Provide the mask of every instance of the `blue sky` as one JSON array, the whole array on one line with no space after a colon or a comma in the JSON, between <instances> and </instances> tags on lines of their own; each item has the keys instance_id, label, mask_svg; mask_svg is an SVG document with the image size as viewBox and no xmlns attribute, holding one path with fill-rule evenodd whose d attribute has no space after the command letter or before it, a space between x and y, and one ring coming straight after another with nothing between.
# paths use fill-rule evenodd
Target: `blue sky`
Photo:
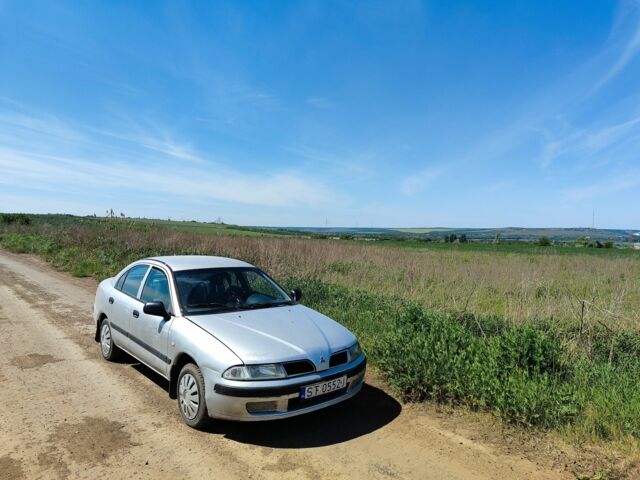
<instances>
[{"instance_id":1,"label":"blue sky","mask_svg":"<svg viewBox=\"0 0 640 480\"><path fill-rule=\"evenodd\" d=\"M0 0L0 211L58 212L102 215L108 207L131 216L189 219L258 225L414 227L591 226L594 209L596 227L638 228L640 177L640 5L637 1L401 2L266 1L250 2L37 2Z\"/></svg>"}]
</instances>

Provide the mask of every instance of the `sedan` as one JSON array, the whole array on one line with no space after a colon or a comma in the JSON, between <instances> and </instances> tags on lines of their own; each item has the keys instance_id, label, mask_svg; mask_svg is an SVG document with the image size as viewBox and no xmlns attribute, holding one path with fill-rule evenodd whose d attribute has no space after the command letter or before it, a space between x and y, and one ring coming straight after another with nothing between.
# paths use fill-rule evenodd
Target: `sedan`
<instances>
[{"instance_id":1,"label":"sedan","mask_svg":"<svg viewBox=\"0 0 640 480\"><path fill-rule=\"evenodd\" d=\"M114 360L124 351L169 381L169 396L177 399L180 415L187 425L199 429L211 418L250 421L284 418L319 410L351 398L361 390L367 361L354 335L332 319L299 303L302 294L298 288L288 293L266 273L252 265L236 259L210 256L165 256L144 259L131 264L116 275L101 282L97 289L93 311L96 326L95 337L105 360Z\"/></svg>"}]
</instances>

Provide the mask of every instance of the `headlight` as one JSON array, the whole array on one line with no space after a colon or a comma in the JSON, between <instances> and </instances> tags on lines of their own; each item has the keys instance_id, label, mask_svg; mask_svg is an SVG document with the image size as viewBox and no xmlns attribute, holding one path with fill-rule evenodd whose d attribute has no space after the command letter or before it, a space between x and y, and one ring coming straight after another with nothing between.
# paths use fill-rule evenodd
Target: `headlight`
<instances>
[{"instance_id":1,"label":"headlight","mask_svg":"<svg viewBox=\"0 0 640 480\"><path fill-rule=\"evenodd\" d=\"M223 378L231 380L256 380L273 379L286 378L286 373L282 364L265 364L263 365L252 365L232 366L223 373Z\"/></svg>"},{"instance_id":2,"label":"headlight","mask_svg":"<svg viewBox=\"0 0 640 480\"><path fill-rule=\"evenodd\" d=\"M348 349L349 355L349 361L353 361L360 357L361 354L362 356L362 351L360 347L359 342L356 342L355 344Z\"/></svg>"}]
</instances>

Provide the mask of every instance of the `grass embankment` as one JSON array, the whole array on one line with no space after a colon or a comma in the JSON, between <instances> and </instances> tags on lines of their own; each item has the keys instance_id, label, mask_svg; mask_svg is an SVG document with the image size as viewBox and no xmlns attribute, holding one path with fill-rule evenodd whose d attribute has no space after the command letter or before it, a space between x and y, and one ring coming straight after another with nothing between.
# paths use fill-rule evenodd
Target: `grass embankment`
<instances>
[{"instance_id":1,"label":"grass embankment","mask_svg":"<svg viewBox=\"0 0 640 480\"><path fill-rule=\"evenodd\" d=\"M385 374L388 381L404 398L417 401L429 399L491 411L510 423L561 430L583 439L620 441L637 447L640 440L640 335L632 321L624 326L604 324L612 318L585 318L579 323L571 316L562 318L540 315L522 319L483 311L482 303L473 303L475 259L487 268L485 281L491 284L495 295L501 295L496 286L515 275L539 274L541 262L548 277L540 296L555 290L556 301L565 287L578 299L583 287L595 298L605 294L595 291L603 285L612 292L611 283L627 282L614 274L618 268L626 272L639 266L618 264L628 259L608 258L573 259L573 265L593 274L591 285L584 273L577 284L560 266L566 257L532 259L515 256L468 257L466 274L455 261L460 259L445 252L429 253L428 263L404 250L383 249L318 240L237 237L175 232L137 223L96 221L83 224L12 226L0 229L0 245L13 251L39 254L57 267L79 276L109 277L131 261L147 256L169 254L215 254L242 258L263 268L290 286L301 286L305 292L304 303L342 322L358 335L373 364ZM459 296L460 304L429 309L412 284L427 285L447 275L444 267L448 266L450 297ZM515 300L523 303L530 299L525 288ZM345 286L347 278L356 286Z\"/></svg>"}]
</instances>

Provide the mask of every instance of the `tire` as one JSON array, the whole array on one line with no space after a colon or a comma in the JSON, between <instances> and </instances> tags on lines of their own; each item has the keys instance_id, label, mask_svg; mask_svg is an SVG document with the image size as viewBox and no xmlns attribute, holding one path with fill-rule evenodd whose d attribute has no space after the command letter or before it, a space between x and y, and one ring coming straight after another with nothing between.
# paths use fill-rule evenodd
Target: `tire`
<instances>
[{"instance_id":1,"label":"tire","mask_svg":"<svg viewBox=\"0 0 640 480\"><path fill-rule=\"evenodd\" d=\"M102 355L105 360L110 361L114 361L118 359L121 355L121 351L114 343L112 334L111 327L107 319L104 319L100 326L100 350Z\"/></svg>"},{"instance_id":2,"label":"tire","mask_svg":"<svg viewBox=\"0 0 640 480\"><path fill-rule=\"evenodd\" d=\"M207 411L205 400L205 387L203 375L197 365L189 363L182 368L178 377L177 384L177 398L179 411L184 423L193 428L200 429L209 423L209 417Z\"/></svg>"}]
</instances>

